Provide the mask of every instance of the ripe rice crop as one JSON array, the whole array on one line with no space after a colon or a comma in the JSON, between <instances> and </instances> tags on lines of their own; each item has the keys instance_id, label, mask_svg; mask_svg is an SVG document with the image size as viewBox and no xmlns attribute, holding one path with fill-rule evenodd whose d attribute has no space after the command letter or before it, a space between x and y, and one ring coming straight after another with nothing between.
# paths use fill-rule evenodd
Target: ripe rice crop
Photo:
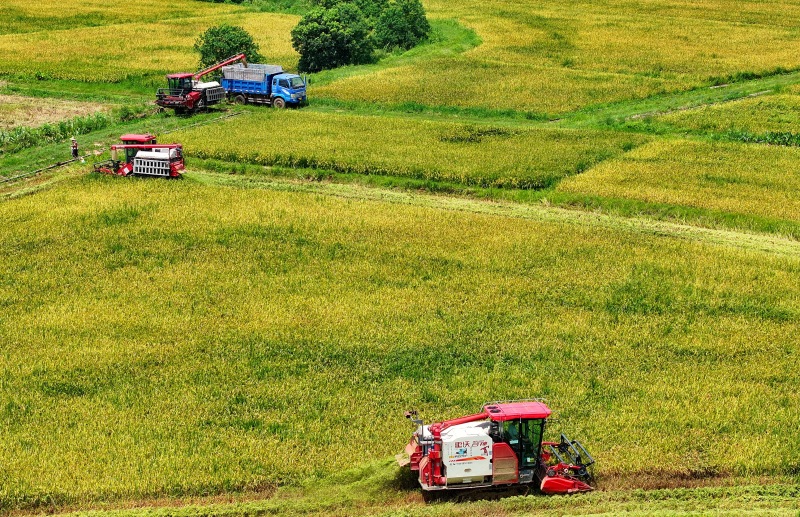
<instances>
[{"instance_id":1,"label":"ripe rice crop","mask_svg":"<svg viewBox=\"0 0 800 517\"><path fill-rule=\"evenodd\" d=\"M607 197L624 198L717 210L732 213L794 221L800 221L800 201L795 194L800 188L800 149L748 144L715 143L688 141L659 141L650 143L614 160L610 160L577 177L570 178L559 184L558 189L563 191Z\"/></svg>"},{"instance_id":2,"label":"ripe rice crop","mask_svg":"<svg viewBox=\"0 0 800 517\"><path fill-rule=\"evenodd\" d=\"M348 78L322 88L317 94L344 99L386 103L419 102L424 104L507 108L552 114L568 112L587 105L637 98L800 66L800 43L793 33L800 20L800 5L783 2L745 2L718 0L701 3L663 0L634 4L617 0L586 3L523 0L519 2L460 0L456 2L430 1L425 4L432 17L455 19L475 31L484 43L459 57L388 70L366 76Z\"/></svg>"},{"instance_id":3,"label":"ripe rice crop","mask_svg":"<svg viewBox=\"0 0 800 517\"><path fill-rule=\"evenodd\" d=\"M564 177L581 172L597 162L620 153L646 141L642 136L590 131L523 129L394 118L316 113L304 111L263 111L215 125L178 132L174 137L183 143L191 156L280 166L328 169L340 172L408 177L420 179L457 182L465 185L489 187L540 188L551 185ZM289 129L285 131L274 131L278 127Z\"/></svg>"},{"instance_id":4,"label":"ripe rice crop","mask_svg":"<svg viewBox=\"0 0 800 517\"><path fill-rule=\"evenodd\" d=\"M401 412L415 406L429 420L471 413L487 400L545 396L560 415L549 434L562 430L583 441L597 458L600 474L663 471L667 477L729 473L758 476L797 472L799 401L796 338L800 314L799 259L600 227L586 227L310 194L204 186L189 179L171 182L89 177L65 183L48 191L0 203L0 246L9 251L0 265L0 297L3 301L0 371L0 508L219 492L296 482L391 456L403 448L412 428Z\"/></svg>"},{"instance_id":5,"label":"ripe rice crop","mask_svg":"<svg viewBox=\"0 0 800 517\"><path fill-rule=\"evenodd\" d=\"M199 4L193 0L173 0L167 5L157 0L141 0L136 2L135 11L128 3L103 0L61 0L57 2L52 1L22 0L3 0L0 13L3 23L0 27L0 34L7 34L61 30L85 27L105 26L132 23L145 23L224 14L242 10L230 5Z\"/></svg>"},{"instance_id":6,"label":"ripe rice crop","mask_svg":"<svg viewBox=\"0 0 800 517\"><path fill-rule=\"evenodd\" d=\"M678 129L687 129L691 131L719 133L736 132L745 132L754 134L773 133L800 133L800 96L783 94L762 96L672 113L657 117L655 121L667 124Z\"/></svg>"},{"instance_id":7,"label":"ripe rice crop","mask_svg":"<svg viewBox=\"0 0 800 517\"><path fill-rule=\"evenodd\" d=\"M168 73L197 70L197 55L192 49L192 45L200 34L209 27L222 22L242 26L253 34L256 41L269 55L271 62L279 63L288 69L295 67L298 57L291 47L289 32L299 18L289 15L251 13L182 19L180 24L170 21L146 23L131 23L106 27L85 27L69 30L0 35L0 73L14 76L108 82L120 81L130 77L156 76ZM207 4L197 2L204 10Z\"/></svg>"}]
</instances>

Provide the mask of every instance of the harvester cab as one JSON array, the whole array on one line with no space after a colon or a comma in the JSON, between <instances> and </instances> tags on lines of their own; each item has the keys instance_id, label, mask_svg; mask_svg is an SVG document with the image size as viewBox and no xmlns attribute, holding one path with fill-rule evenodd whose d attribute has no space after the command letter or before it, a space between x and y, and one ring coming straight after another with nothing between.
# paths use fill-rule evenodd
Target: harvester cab
<instances>
[{"instance_id":1,"label":"harvester cab","mask_svg":"<svg viewBox=\"0 0 800 517\"><path fill-rule=\"evenodd\" d=\"M176 94L187 95L193 88L193 80L192 78L193 74L187 73L182 73L180 74L173 74L167 75L168 88L171 92L175 92Z\"/></svg>"},{"instance_id":2,"label":"harvester cab","mask_svg":"<svg viewBox=\"0 0 800 517\"><path fill-rule=\"evenodd\" d=\"M120 137L122 144L111 145L111 159L94 165L95 171L103 173L124 176L136 175L169 178L180 177L184 168L184 159L181 144L158 144L154 135L148 134L127 134Z\"/></svg>"},{"instance_id":3,"label":"harvester cab","mask_svg":"<svg viewBox=\"0 0 800 517\"><path fill-rule=\"evenodd\" d=\"M589 468L595 461L578 441L571 441L562 434L560 442L543 442L546 421L552 412L541 400L488 403L480 413L425 426L420 419L412 419L418 426L405 450L397 458L401 466L408 465L412 471L417 472L420 485L424 491L521 485L534 485L545 494L564 494L594 490L589 483L592 477ZM406 417L416 417L416 412L407 412Z\"/></svg>"}]
</instances>

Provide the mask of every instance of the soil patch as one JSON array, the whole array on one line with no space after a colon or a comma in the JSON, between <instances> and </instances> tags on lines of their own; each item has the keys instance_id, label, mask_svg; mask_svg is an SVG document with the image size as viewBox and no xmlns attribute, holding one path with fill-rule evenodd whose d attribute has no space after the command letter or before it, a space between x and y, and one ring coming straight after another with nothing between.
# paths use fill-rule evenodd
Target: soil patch
<instances>
[{"instance_id":1,"label":"soil patch","mask_svg":"<svg viewBox=\"0 0 800 517\"><path fill-rule=\"evenodd\" d=\"M40 98L11 95L0 95L0 130L7 130L19 126L36 127L45 124L76 117L89 115L99 112L109 112L111 106L92 103L46 98Z\"/></svg>"}]
</instances>

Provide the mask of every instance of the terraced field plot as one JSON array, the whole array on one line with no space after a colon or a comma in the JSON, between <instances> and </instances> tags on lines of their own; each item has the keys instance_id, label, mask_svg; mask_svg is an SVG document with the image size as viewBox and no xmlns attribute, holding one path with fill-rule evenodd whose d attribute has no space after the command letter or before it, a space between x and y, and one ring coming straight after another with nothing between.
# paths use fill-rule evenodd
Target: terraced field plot
<instances>
[{"instance_id":1,"label":"terraced field plot","mask_svg":"<svg viewBox=\"0 0 800 517\"><path fill-rule=\"evenodd\" d=\"M254 35L256 42L269 53L270 59L289 69L296 66L298 57L291 47L288 35L299 17L289 15L256 13L224 14L232 8L225 6L219 14L182 18L180 23L158 19L153 11L154 22L135 21L107 26L82 27L53 31L39 31L26 33L0 35L0 74L24 78L71 79L87 82L117 82L125 79L146 77L160 85L162 74L183 71L196 71L198 58L192 51L192 46L200 33L213 25L223 23L242 26ZM187 9L202 3L183 0Z\"/></svg>"},{"instance_id":2,"label":"terraced field plot","mask_svg":"<svg viewBox=\"0 0 800 517\"><path fill-rule=\"evenodd\" d=\"M654 462L689 476L695 470L743 475L780 475L796 469L797 374L798 258L733 250L620 231L320 196L170 182L86 178L0 205L0 246L14 251L0 267L4 311L0 427L0 461L8 467L0 493L0 506L13 507L49 498L59 504L89 500L193 494L261 487L351 468L353 456L381 459L394 453L410 431L401 411L412 405L440 418L467 413L489 398L547 397L560 412L559 426L590 442L605 475L650 469ZM763 459L764 447L776 452L771 461Z\"/></svg>"},{"instance_id":3,"label":"terraced field plot","mask_svg":"<svg viewBox=\"0 0 800 517\"><path fill-rule=\"evenodd\" d=\"M698 132L724 133L729 132L747 132L757 134L770 132L779 133L800 133L800 96L788 93L784 94L760 96L737 101L669 114L654 118L653 122L666 124L675 128Z\"/></svg>"},{"instance_id":4,"label":"terraced field plot","mask_svg":"<svg viewBox=\"0 0 800 517\"><path fill-rule=\"evenodd\" d=\"M490 187L540 188L551 185L564 177L581 172L596 163L629 150L645 142L646 137L595 131L544 130L486 125L349 115L267 111L233 119L222 124L176 133L175 137L191 147L195 156L238 163L245 162L293 167L306 167L364 174L408 177ZM285 128L285 131L265 131L265 128Z\"/></svg>"},{"instance_id":5,"label":"terraced field plot","mask_svg":"<svg viewBox=\"0 0 800 517\"><path fill-rule=\"evenodd\" d=\"M156 0L141 0L136 3L136 10L134 15L129 4L109 2L105 0L60 0L56 7L52 2L28 0L4 0L0 13L4 22L0 30L0 34L13 34L54 31L84 27L106 26L130 23L145 23L160 22L168 19L177 20L188 18L234 12L241 10L229 5L223 6L186 0L171 1L167 9L164 3Z\"/></svg>"},{"instance_id":6,"label":"terraced field plot","mask_svg":"<svg viewBox=\"0 0 800 517\"><path fill-rule=\"evenodd\" d=\"M562 182L557 190L615 198L623 198L725 211L725 212L792 221L800 221L800 205L795 194L800 184L800 171L797 166L800 149L771 146L679 141L661 141L649 144L627 154L619 159L606 162L589 172Z\"/></svg>"},{"instance_id":7,"label":"terraced field plot","mask_svg":"<svg viewBox=\"0 0 800 517\"><path fill-rule=\"evenodd\" d=\"M765 73L779 68L796 69L800 63L797 58L800 44L795 36L800 7L796 2L681 2L664 0L634 4L619 1L567 4L560 2L429 2L429 11L436 17L453 18L475 30L484 43L456 59L445 59L384 71L371 76L350 78L322 88L317 94L341 99L388 103L415 102L428 105L480 106L486 108L508 108L530 112L560 114L588 105L641 97L708 84L741 73Z\"/></svg>"}]
</instances>

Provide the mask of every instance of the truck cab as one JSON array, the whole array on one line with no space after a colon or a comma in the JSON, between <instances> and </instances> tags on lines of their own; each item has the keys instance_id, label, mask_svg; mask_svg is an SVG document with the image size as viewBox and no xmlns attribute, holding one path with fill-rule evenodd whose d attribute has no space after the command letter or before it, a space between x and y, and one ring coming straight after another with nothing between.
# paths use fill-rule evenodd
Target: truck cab
<instances>
[{"instance_id":1,"label":"truck cab","mask_svg":"<svg viewBox=\"0 0 800 517\"><path fill-rule=\"evenodd\" d=\"M293 74L281 73L272 77L272 88L273 104L279 97L287 104L292 104L294 105L306 103L306 85L304 81L299 75Z\"/></svg>"}]
</instances>

